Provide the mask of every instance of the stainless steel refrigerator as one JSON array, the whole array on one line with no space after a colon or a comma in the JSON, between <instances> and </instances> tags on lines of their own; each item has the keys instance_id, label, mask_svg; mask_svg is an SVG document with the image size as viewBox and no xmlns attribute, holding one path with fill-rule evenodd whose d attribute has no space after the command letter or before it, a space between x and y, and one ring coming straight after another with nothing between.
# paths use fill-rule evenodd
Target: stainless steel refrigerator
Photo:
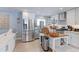
<instances>
[{"instance_id":1,"label":"stainless steel refrigerator","mask_svg":"<svg viewBox=\"0 0 79 59\"><path fill-rule=\"evenodd\" d=\"M29 17L27 17L23 19L23 24L22 37L22 41L25 42L29 42L33 40L34 40L33 37L34 33L33 35L34 27L34 19Z\"/></svg>"}]
</instances>

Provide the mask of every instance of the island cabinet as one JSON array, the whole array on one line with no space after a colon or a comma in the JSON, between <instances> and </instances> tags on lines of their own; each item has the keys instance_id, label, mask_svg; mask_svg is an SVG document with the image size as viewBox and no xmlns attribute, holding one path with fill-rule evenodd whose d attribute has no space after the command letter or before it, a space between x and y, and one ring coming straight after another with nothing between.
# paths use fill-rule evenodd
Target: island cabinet
<instances>
[{"instance_id":1,"label":"island cabinet","mask_svg":"<svg viewBox=\"0 0 79 59\"><path fill-rule=\"evenodd\" d=\"M66 31L65 34L69 35L65 37L53 38L49 38L49 46L52 50L57 51L66 51L68 49L66 48L70 46L68 45L75 47L75 48L79 48L79 32L71 31ZM61 38L64 38L64 40L66 43L67 44L61 45L60 44Z\"/></svg>"},{"instance_id":2,"label":"island cabinet","mask_svg":"<svg viewBox=\"0 0 79 59\"><path fill-rule=\"evenodd\" d=\"M52 50L53 52L58 51L60 51L61 48L63 51L62 47L64 46L68 46L68 36L63 36L63 37L51 38L49 40L49 46ZM61 45L61 38L63 38L65 42L64 45Z\"/></svg>"},{"instance_id":3,"label":"island cabinet","mask_svg":"<svg viewBox=\"0 0 79 59\"><path fill-rule=\"evenodd\" d=\"M53 41L55 39L55 47L60 46L60 38L55 38L53 39L54 38L49 38L49 46L53 51L53 44L54 46Z\"/></svg>"}]
</instances>

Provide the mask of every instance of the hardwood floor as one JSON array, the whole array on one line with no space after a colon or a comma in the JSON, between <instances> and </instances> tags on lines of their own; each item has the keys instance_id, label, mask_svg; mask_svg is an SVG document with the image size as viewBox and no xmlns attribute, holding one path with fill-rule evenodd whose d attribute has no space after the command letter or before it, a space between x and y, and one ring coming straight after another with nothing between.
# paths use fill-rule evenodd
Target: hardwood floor
<instances>
[{"instance_id":1,"label":"hardwood floor","mask_svg":"<svg viewBox=\"0 0 79 59\"><path fill-rule=\"evenodd\" d=\"M44 52L41 47L40 42L40 40L35 40L31 42L26 42L26 43L19 41L16 42L16 46L14 52ZM56 52L79 52L79 49L70 45L65 45L61 46L56 46ZM50 51L49 50L49 52L50 52Z\"/></svg>"},{"instance_id":2,"label":"hardwood floor","mask_svg":"<svg viewBox=\"0 0 79 59\"><path fill-rule=\"evenodd\" d=\"M24 43L20 41L16 42L15 52L43 52L43 51L40 44L39 40L35 40L31 42Z\"/></svg>"}]
</instances>

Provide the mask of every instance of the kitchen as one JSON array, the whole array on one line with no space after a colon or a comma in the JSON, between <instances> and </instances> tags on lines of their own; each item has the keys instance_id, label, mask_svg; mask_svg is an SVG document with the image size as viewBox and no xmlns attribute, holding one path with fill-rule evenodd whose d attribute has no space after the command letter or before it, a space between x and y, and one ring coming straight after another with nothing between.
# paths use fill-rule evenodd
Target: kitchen
<instances>
[{"instance_id":1,"label":"kitchen","mask_svg":"<svg viewBox=\"0 0 79 59\"><path fill-rule=\"evenodd\" d=\"M78 41L79 35L79 8L77 7L15 7L17 8L13 7L9 7L11 8L0 8L0 17L1 15L0 19L1 23L0 22L0 27L2 30L0 30L1 33L0 38L1 38L0 41L1 42L0 45L1 48L0 49L1 52L13 52L11 51L16 52L79 52L79 39ZM6 21L5 22L5 18L7 20L9 18L10 21ZM2 32L3 28L4 30L3 32ZM7 17L4 17L6 16L7 14ZM6 32L5 29L6 29L7 29ZM1 16L4 15L5 15L5 16ZM1 21L4 20L3 22ZM7 25L2 25L5 24ZM4 39L7 38L6 40ZM11 44L8 44L9 43Z\"/></svg>"}]
</instances>

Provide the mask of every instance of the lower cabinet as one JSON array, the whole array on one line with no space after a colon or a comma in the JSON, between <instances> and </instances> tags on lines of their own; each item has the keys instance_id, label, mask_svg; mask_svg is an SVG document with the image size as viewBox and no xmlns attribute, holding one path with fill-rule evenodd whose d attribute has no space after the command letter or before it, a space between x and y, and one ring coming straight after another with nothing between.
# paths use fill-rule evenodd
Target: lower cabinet
<instances>
[{"instance_id":1,"label":"lower cabinet","mask_svg":"<svg viewBox=\"0 0 79 59\"><path fill-rule=\"evenodd\" d=\"M59 39L54 39L55 41L55 48L59 49L57 48L61 46L60 44L61 42L61 38L57 38ZM49 46L53 51L53 39L49 39Z\"/></svg>"},{"instance_id":2,"label":"lower cabinet","mask_svg":"<svg viewBox=\"0 0 79 59\"><path fill-rule=\"evenodd\" d=\"M76 47L79 47L79 32L70 32L69 35L69 44L70 44Z\"/></svg>"},{"instance_id":3,"label":"lower cabinet","mask_svg":"<svg viewBox=\"0 0 79 59\"><path fill-rule=\"evenodd\" d=\"M4 45L0 47L0 52L13 52L15 48L15 36L8 38L10 40L4 44Z\"/></svg>"},{"instance_id":4,"label":"lower cabinet","mask_svg":"<svg viewBox=\"0 0 79 59\"><path fill-rule=\"evenodd\" d=\"M11 39L9 42L8 47L8 52L10 52L14 51L15 45L15 39Z\"/></svg>"},{"instance_id":5,"label":"lower cabinet","mask_svg":"<svg viewBox=\"0 0 79 59\"><path fill-rule=\"evenodd\" d=\"M0 52L6 52L6 46L2 46L4 47L0 47Z\"/></svg>"}]
</instances>

